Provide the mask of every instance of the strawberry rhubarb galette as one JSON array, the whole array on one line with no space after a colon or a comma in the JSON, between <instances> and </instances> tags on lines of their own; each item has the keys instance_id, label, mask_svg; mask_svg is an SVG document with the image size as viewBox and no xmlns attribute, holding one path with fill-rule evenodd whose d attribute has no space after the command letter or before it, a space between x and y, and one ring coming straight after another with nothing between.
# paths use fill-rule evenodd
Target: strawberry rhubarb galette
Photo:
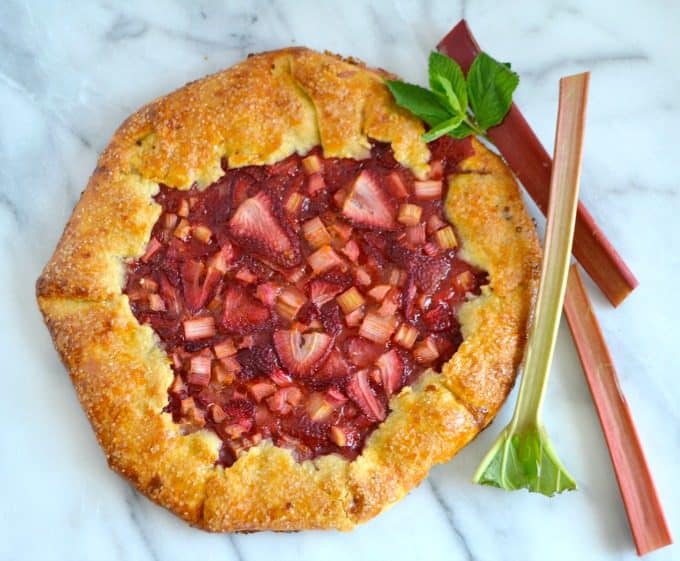
<instances>
[{"instance_id":1,"label":"strawberry rhubarb galette","mask_svg":"<svg viewBox=\"0 0 680 561\"><path fill-rule=\"evenodd\" d=\"M123 124L104 153L37 285L39 305L110 465L150 498L195 525L215 531L294 530L309 528L349 529L393 504L424 478L433 464L448 460L490 422L512 386L522 353L537 276L539 251L534 228L526 213L516 184L503 162L475 140L443 137L427 145L422 139L424 124L395 105L384 83L385 74L353 61L304 49L288 49L250 57L235 67L193 83L142 108Z\"/></svg>"}]
</instances>

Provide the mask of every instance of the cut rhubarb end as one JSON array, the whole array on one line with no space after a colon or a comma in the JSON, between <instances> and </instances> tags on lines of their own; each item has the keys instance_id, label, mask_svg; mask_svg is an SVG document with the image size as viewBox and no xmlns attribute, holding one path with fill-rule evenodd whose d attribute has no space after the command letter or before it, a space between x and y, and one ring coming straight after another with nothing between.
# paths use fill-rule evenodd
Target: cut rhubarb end
<instances>
[{"instance_id":1,"label":"cut rhubarb end","mask_svg":"<svg viewBox=\"0 0 680 561\"><path fill-rule=\"evenodd\" d=\"M192 341L213 337L216 333L214 318L211 315L206 317L201 317L183 321L185 340Z\"/></svg>"},{"instance_id":2,"label":"cut rhubarb end","mask_svg":"<svg viewBox=\"0 0 680 561\"><path fill-rule=\"evenodd\" d=\"M311 175L318 172L322 171L323 165L320 157L314 154L312 154L302 159L302 165L304 170L307 175Z\"/></svg>"},{"instance_id":3,"label":"cut rhubarb end","mask_svg":"<svg viewBox=\"0 0 680 561\"><path fill-rule=\"evenodd\" d=\"M280 292L276 300L276 310L278 314L289 321L293 321L302 307L307 302L304 294L294 287L287 287Z\"/></svg>"},{"instance_id":4,"label":"cut rhubarb end","mask_svg":"<svg viewBox=\"0 0 680 561\"><path fill-rule=\"evenodd\" d=\"M443 185L441 180L427 180L423 181L414 181L414 192L417 199L424 200L433 200L441 198L443 189Z\"/></svg>"},{"instance_id":5,"label":"cut rhubarb end","mask_svg":"<svg viewBox=\"0 0 680 561\"><path fill-rule=\"evenodd\" d=\"M387 342L394 331L396 326L394 317L385 317L373 312L369 312L364 319L359 330L359 334L363 337L371 341L378 343L383 343Z\"/></svg>"},{"instance_id":6,"label":"cut rhubarb end","mask_svg":"<svg viewBox=\"0 0 680 561\"><path fill-rule=\"evenodd\" d=\"M439 356L439 351L433 337L429 336L427 338L416 345L413 350L413 355L416 361L421 364L429 364L435 361Z\"/></svg>"},{"instance_id":7,"label":"cut rhubarb end","mask_svg":"<svg viewBox=\"0 0 680 561\"><path fill-rule=\"evenodd\" d=\"M345 314L349 314L364 304L365 300L359 291L353 286L338 296L337 299L338 303Z\"/></svg>"},{"instance_id":8,"label":"cut rhubarb end","mask_svg":"<svg viewBox=\"0 0 680 561\"><path fill-rule=\"evenodd\" d=\"M325 245L312 254L307 259L315 274L319 275L336 267L343 269L346 267L345 263L329 245Z\"/></svg>"},{"instance_id":9,"label":"cut rhubarb end","mask_svg":"<svg viewBox=\"0 0 680 561\"><path fill-rule=\"evenodd\" d=\"M394 336L394 342L406 349L411 349L413 346L418 336L418 332L416 328L412 326L402 322Z\"/></svg>"},{"instance_id":10,"label":"cut rhubarb end","mask_svg":"<svg viewBox=\"0 0 680 561\"><path fill-rule=\"evenodd\" d=\"M456 237L451 226L447 226L435 232L434 236L437 243L442 249L455 249L458 245Z\"/></svg>"},{"instance_id":11,"label":"cut rhubarb end","mask_svg":"<svg viewBox=\"0 0 680 561\"><path fill-rule=\"evenodd\" d=\"M548 207L552 162L550 157L514 102L502 123L488 131L489 136L533 200L545 215ZM638 281L583 204L579 202L573 241L573 254L614 306L618 306L638 285ZM436 47L439 51L455 60L466 73L480 49L465 20L461 20Z\"/></svg>"},{"instance_id":12,"label":"cut rhubarb end","mask_svg":"<svg viewBox=\"0 0 680 561\"><path fill-rule=\"evenodd\" d=\"M399 209L398 219L397 220L401 223L408 226L414 226L419 224L422 214L422 207L414 204L402 204Z\"/></svg>"},{"instance_id":13,"label":"cut rhubarb end","mask_svg":"<svg viewBox=\"0 0 680 561\"><path fill-rule=\"evenodd\" d=\"M323 222L319 217L316 217L304 223L302 227L304 235L310 245L314 250L330 244L332 240L330 235Z\"/></svg>"}]
</instances>

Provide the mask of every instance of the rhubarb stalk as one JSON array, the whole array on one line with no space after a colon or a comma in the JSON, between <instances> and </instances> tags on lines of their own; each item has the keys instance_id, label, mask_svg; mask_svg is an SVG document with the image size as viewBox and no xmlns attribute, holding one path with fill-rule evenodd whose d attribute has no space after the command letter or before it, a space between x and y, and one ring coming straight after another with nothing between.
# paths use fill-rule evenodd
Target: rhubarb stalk
<instances>
[{"instance_id":1,"label":"rhubarb stalk","mask_svg":"<svg viewBox=\"0 0 680 561\"><path fill-rule=\"evenodd\" d=\"M621 391L613 361L594 313L577 267L573 265L570 271L564 309L608 447L638 555L643 555L673 542L640 441L628 405Z\"/></svg>"},{"instance_id":2,"label":"rhubarb stalk","mask_svg":"<svg viewBox=\"0 0 680 561\"><path fill-rule=\"evenodd\" d=\"M541 211L545 214L548 204L552 162L548 154L515 104L511 108L501 125L489 128L488 136L501 153ZM573 245L573 254L614 306L618 306L637 285L638 281L599 227L583 204L579 204L577 214ZM438 45L438 50L456 61L466 73L474 59L481 51L465 20L461 20Z\"/></svg>"},{"instance_id":3,"label":"rhubarb stalk","mask_svg":"<svg viewBox=\"0 0 680 561\"><path fill-rule=\"evenodd\" d=\"M555 149L555 163L552 172L544 255L535 314L526 350L521 383L513 417L479 467L473 478L475 482L499 487L508 490L523 488L550 496L556 493L577 488L575 482L562 465L553 448L541 421L542 406L564 298L577 208L589 73L561 78Z\"/></svg>"}]
</instances>

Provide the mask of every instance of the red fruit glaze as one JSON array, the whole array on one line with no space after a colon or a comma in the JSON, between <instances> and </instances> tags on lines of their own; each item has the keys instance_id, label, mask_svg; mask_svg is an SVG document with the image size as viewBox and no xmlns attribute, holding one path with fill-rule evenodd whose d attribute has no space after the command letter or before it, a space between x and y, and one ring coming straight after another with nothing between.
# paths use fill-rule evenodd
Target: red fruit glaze
<instances>
[{"instance_id":1,"label":"red fruit glaze","mask_svg":"<svg viewBox=\"0 0 680 561\"><path fill-rule=\"evenodd\" d=\"M317 148L305 162L296 154L274 165L228 169L220 180L206 188L181 191L162 186L155 200L163 208L142 258L129 264L125 291L135 317L155 330L172 360L174 375L166 410L186 433L201 429L213 430L224 442L218 463L229 467L237 458L237 454L265 438L292 451L298 461L336 452L351 460L361 453L366 438L389 413L389 399L430 367L437 369L452 356L462 341L457 315L460 304L480 293L487 276L458 257L459 248L440 250L433 233L446 223L440 199L418 198L414 175L395 161L390 147L376 144L369 160L325 159ZM444 180L470 152L469 142L442 138L430 145L435 180ZM423 209L419 224L407 225L397 222L399 205L416 204ZM350 303L353 311L346 314L339 302L352 286L359 292Z\"/></svg>"}]
</instances>

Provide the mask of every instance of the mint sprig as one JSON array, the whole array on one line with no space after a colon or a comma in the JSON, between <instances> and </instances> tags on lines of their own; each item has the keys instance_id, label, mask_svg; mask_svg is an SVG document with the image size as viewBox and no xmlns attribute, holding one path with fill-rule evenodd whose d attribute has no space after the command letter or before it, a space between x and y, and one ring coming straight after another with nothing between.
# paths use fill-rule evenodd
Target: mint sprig
<instances>
[{"instance_id":1,"label":"mint sprig","mask_svg":"<svg viewBox=\"0 0 680 561\"><path fill-rule=\"evenodd\" d=\"M423 135L423 141L430 142L446 134L459 139L472 135L485 136L488 129L501 123L509 110L512 102L512 95L519 82L519 76L510 69L510 64L501 63L484 53L480 53L474 60L466 78L460 66L452 59L437 52L432 52L429 57L429 90L420 86L396 80L386 80L387 85L397 104L426 122L432 128Z\"/></svg>"}]
</instances>

